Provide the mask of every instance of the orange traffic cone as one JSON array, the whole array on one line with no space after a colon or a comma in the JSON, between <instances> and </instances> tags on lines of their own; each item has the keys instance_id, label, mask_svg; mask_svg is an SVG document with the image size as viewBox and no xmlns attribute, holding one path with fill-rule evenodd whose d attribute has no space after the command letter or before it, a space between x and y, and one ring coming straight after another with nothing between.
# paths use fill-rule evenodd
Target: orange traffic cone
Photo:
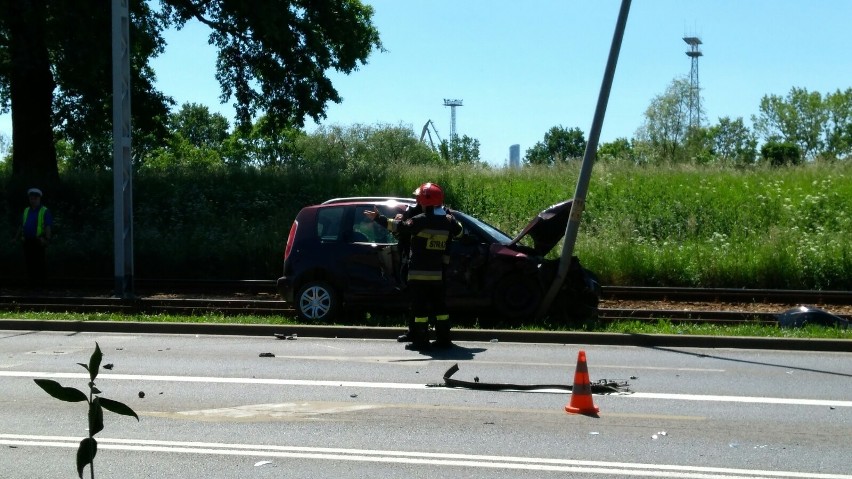
<instances>
[{"instance_id":1,"label":"orange traffic cone","mask_svg":"<svg viewBox=\"0 0 852 479\"><path fill-rule=\"evenodd\" d=\"M581 414L595 416L599 413L599 408L594 405L591 392L591 385L586 362L585 351L579 350L578 359L571 396L569 404L565 406L565 411L574 414Z\"/></svg>"}]
</instances>

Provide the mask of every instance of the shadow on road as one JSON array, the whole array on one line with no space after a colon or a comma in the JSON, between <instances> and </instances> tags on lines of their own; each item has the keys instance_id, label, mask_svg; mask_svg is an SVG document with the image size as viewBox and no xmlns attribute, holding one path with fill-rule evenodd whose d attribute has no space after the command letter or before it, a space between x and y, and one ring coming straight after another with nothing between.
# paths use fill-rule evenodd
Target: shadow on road
<instances>
[{"instance_id":1,"label":"shadow on road","mask_svg":"<svg viewBox=\"0 0 852 479\"><path fill-rule=\"evenodd\" d=\"M711 358L726 361L774 367L800 371L804 371L850 378L852 374L794 366L741 359L703 353L699 353L657 346L646 346L650 349L686 355L703 358Z\"/></svg>"}]
</instances>

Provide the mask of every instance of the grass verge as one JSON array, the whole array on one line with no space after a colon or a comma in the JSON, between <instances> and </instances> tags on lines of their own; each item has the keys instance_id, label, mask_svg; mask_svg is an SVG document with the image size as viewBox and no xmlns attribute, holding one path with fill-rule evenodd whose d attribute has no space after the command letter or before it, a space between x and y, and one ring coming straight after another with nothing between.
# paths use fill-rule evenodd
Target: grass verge
<instances>
[{"instance_id":1,"label":"grass verge","mask_svg":"<svg viewBox=\"0 0 852 479\"><path fill-rule=\"evenodd\" d=\"M761 337L828 339L852 340L852 329L811 325L800 328L781 328L775 325L755 322L748 322L736 325L700 324L681 324L662 319L656 322L626 321L591 323L584 325L581 331L632 334L664 334L718 336ZM300 324L295 318L283 316L264 316L209 314L199 315L138 314L130 315L118 313L51 313L0 311L0 320L7 319L72 321L109 321L220 324L271 325L295 325ZM404 323L401 318L387 317L369 317L356 326L381 326L402 328ZM525 325L523 329L532 331L555 330L571 331L571 329Z\"/></svg>"}]
</instances>

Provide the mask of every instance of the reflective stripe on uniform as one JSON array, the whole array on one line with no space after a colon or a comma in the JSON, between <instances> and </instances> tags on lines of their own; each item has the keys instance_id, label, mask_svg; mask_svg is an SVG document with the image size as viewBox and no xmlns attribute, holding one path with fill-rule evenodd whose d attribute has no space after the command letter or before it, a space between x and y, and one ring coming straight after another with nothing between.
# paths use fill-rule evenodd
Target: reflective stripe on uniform
<instances>
[{"instance_id":1,"label":"reflective stripe on uniform","mask_svg":"<svg viewBox=\"0 0 852 479\"><path fill-rule=\"evenodd\" d=\"M418 270L410 270L408 274L408 280L415 280L438 281L442 279L442 271Z\"/></svg>"},{"instance_id":2,"label":"reflective stripe on uniform","mask_svg":"<svg viewBox=\"0 0 852 479\"><path fill-rule=\"evenodd\" d=\"M438 314L440 315L436 315L436 320L439 321L445 321L449 320L449 315L447 314Z\"/></svg>"},{"instance_id":3,"label":"reflective stripe on uniform","mask_svg":"<svg viewBox=\"0 0 852 479\"><path fill-rule=\"evenodd\" d=\"M428 317L424 317L426 316L422 317L415 317L414 320L415 323L428 323Z\"/></svg>"},{"instance_id":4,"label":"reflective stripe on uniform","mask_svg":"<svg viewBox=\"0 0 852 479\"><path fill-rule=\"evenodd\" d=\"M447 242L449 238L449 232L445 230L425 229L417 233L417 237L425 239L425 247L427 250L440 251L444 251L446 248Z\"/></svg>"}]
</instances>

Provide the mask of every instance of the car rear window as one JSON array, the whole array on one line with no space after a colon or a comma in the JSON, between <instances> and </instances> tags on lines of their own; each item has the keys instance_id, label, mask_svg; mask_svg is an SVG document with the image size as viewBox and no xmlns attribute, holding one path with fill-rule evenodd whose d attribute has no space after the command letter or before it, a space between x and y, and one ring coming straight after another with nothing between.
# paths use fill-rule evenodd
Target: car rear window
<instances>
[{"instance_id":1,"label":"car rear window","mask_svg":"<svg viewBox=\"0 0 852 479\"><path fill-rule=\"evenodd\" d=\"M345 210L345 207L329 207L325 208L320 208L317 213L317 236L323 241L338 241L341 233L341 227Z\"/></svg>"}]
</instances>

